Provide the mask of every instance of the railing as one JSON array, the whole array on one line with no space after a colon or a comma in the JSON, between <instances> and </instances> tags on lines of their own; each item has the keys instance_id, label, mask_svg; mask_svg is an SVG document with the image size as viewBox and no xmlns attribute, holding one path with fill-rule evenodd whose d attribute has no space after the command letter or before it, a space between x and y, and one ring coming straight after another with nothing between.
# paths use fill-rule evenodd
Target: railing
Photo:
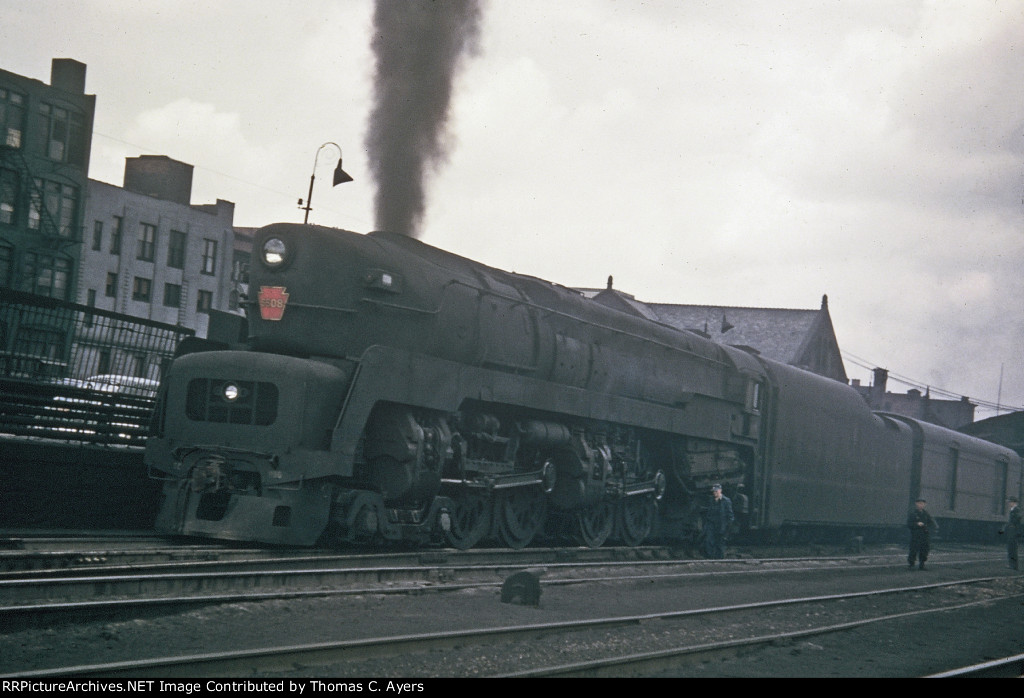
<instances>
[{"instance_id":1,"label":"railing","mask_svg":"<svg viewBox=\"0 0 1024 698\"><path fill-rule=\"evenodd\" d=\"M92 388L75 387L59 383L48 383L0 378L0 436L16 436L107 445L143 446L146 437L156 395L133 395Z\"/></svg>"},{"instance_id":2,"label":"railing","mask_svg":"<svg viewBox=\"0 0 1024 698\"><path fill-rule=\"evenodd\" d=\"M0 435L27 436L99 444L142 445L155 401L157 385L179 342L195 334L193 330L44 297L0 288Z\"/></svg>"}]
</instances>

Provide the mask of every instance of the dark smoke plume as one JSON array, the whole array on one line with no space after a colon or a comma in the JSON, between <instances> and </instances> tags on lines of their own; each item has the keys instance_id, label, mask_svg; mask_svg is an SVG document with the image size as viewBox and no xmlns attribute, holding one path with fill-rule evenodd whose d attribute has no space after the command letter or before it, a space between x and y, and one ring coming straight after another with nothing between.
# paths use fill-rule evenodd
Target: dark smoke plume
<instances>
[{"instance_id":1,"label":"dark smoke plume","mask_svg":"<svg viewBox=\"0 0 1024 698\"><path fill-rule=\"evenodd\" d=\"M375 101L366 138L371 170L377 185L375 200L376 228L416 236L425 211L425 176L445 162L447 155L446 125L455 77L463 56L477 49L481 11L478 0L376 0L372 47L376 58Z\"/></svg>"}]
</instances>

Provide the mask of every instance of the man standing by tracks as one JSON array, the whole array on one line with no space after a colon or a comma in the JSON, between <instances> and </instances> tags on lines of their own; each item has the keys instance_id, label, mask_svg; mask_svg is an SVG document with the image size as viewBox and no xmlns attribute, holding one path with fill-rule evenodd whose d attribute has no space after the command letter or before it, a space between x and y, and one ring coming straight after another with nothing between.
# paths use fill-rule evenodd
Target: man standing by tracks
<instances>
[{"instance_id":1,"label":"man standing by tracks","mask_svg":"<svg viewBox=\"0 0 1024 698\"><path fill-rule=\"evenodd\" d=\"M911 534L908 558L909 569L913 570L916 560L919 560L919 569L924 570L930 547L930 536L933 531L937 532L937 524L926 510L926 500L920 498L916 500L914 509L908 514L907 525Z\"/></svg>"},{"instance_id":2,"label":"man standing by tracks","mask_svg":"<svg viewBox=\"0 0 1024 698\"><path fill-rule=\"evenodd\" d=\"M713 499L704 513L703 529L705 554L712 559L723 559L725 555L725 547L726 537L730 526L734 520L734 515L731 500L723 496L721 484L716 484L712 486Z\"/></svg>"},{"instance_id":3,"label":"man standing by tracks","mask_svg":"<svg viewBox=\"0 0 1024 698\"><path fill-rule=\"evenodd\" d=\"M1018 570L1018 542L1024 534L1024 528L1022 528L1022 516L1021 511L1017 497L1009 497L1008 502L1010 506L1008 521L1005 527L998 532L1007 535L1007 543L1008 563L1010 568L1014 570Z\"/></svg>"}]
</instances>

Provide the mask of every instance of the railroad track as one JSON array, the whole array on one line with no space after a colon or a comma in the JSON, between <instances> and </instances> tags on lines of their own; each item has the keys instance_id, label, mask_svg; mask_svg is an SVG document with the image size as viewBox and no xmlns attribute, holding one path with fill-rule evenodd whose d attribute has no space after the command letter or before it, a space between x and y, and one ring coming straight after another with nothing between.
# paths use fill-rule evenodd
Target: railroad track
<instances>
[{"instance_id":1,"label":"railroad track","mask_svg":"<svg viewBox=\"0 0 1024 698\"><path fill-rule=\"evenodd\" d=\"M690 647L664 666L713 661L715 656L749 652L820 633L835 637L844 623L889 615L863 606L870 599L950 596L941 604L953 610L974 594L982 606L1011 594L985 589L987 584L1022 583L1019 577L993 577L1003 568L1002 551L990 546L938 552L928 561L934 572L906 572L901 549L892 547L878 554L791 558L676 559L666 549L537 549L489 551L425 550L386 554L289 551L227 550L224 559L173 560L124 565L107 562L66 570L4 573L0 583L0 656L8 656L0 671L34 671L41 661L62 665L49 671L56 675L101 657L124 660L126 676L165 675L159 666L132 662L139 657L239 649L224 661L253 661L251 666L188 668L175 675L297 676L311 675L442 676L500 676L525 671L626 675L658 672L657 657L629 657ZM541 606L520 611L498 602L498 588L509 573L526 568L543 568ZM829 593L854 583L874 592L883 579L893 587L888 594L865 595L860 602ZM588 623L613 609L619 626L571 630L566 618ZM290 645L286 652L256 646L261 631ZM495 622L544 618L562 616L567 625ZM423 656L421 664L389 674L388 661L400 668L407 657ZM332 668L331 652L340 652L357 664ZM428 628L454 631L435 641L419 631ZM838 619L835 610L856 603L863 608ZM524 659L502 670L501 655ZM718 639L707 632L708 627L732 629ZM777 605L761 607L750 599L771 599ZM122 670L108 664L91 676ZM526 627L527 638L517 640L516 629ZM166 670L184 660L172 656ZM580 664L604 661L608 668ZM529 660L539 647L544 657ZM997 656L979 651L977 659ZM654 613L624 613L652 608ZM28 590L20 600L15 589Z\"/></svg>"},{"instance_id":2,"label":"railroad track","mask_svg":"<svg viewBox=\"0 0 1024 698\"><path fill-rule=\"evenodd\" d=\"M178 560L171 562L8 573L0 576L0 621L10 627L13 617L29 615L38 620L39 614L79 614L173 605L221 603L335 594L442 592L474 587L499 586L509 574L531 568L543 572L543 585L594 583L599 581L686 578L728 574L741 575L815 571L846 566L862 571L872 568L893 568L892 556L862 556L838 558L778 558L747 560L621 560L622 551L581 549L521 552L495 551L464 551L440 554L278 556L269 558L235 557L211 560ZM931 563L955 566L994 561L992 552L963 553ZM634 551L633 557L646 557L644 551Z\"/></svg>"},{"instance_id":3,"label":"railroad track","mask_svg":"<svg viewBox=\"0 0 1024 698\"><path fill-rule=\"evenodd\" d=\"M1023 597L1019 584L1006 584L1007 577L980 578L824 596L783 598L762 602L582 620L379 637L297 646L273 647L34 670L0 676L4 678L81 677L133 678L140 677L275 677L304 676L314 671L335 675L389 677L472 676L505 677L605 677L673 675L681 668L728 654L739 654L784 641L843 632L866 625L898 623L915 616L958 612L975 606L1010 603ZM891 609L879 614L875 606L883 598Z\"/></svg>"},{"instance_id":4,"label":"railroad track","mask_svg":"<svg viewBox=\"0 0 1024 698\"><path fill-rule=\"evenodd\" d=\"M924 677L925 678L1024 678L1024 654L1017 654L1011 656L958 668Z\"/></svg>"},{"instance_id":5,"label":"railroad track","mask_svg":"<svg viewBox=\"0 0 1024 698\"><path fill-rule=\"evenodd\" d=\"M149 571L189 566L196 568L203 566L221 571L239 571L260 566L265 568L279 563L300 564L323 567L336 566L396 566L435 565L461 561L477 564L500 564L514 561L519 564L540 564L587 561L631 562L676 559L667 547L628 548L556 548L447 550L426 550L388 553L349 551L341 553L322 550L255 548L230 548L214 546L181 545L128 550L100 548L90 550L14 551L0 552L0 579L36 578Z\"/></svg>"}]
</instances>

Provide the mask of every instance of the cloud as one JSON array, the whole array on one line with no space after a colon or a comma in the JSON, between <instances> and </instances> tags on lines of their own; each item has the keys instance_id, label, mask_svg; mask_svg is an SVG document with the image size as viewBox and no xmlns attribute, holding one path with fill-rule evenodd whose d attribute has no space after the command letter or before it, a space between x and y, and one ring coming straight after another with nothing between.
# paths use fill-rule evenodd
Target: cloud
<instances>
[{"instance_id":1,"label":"cloud","mask_svg":"<svg viewBox=\"0 0 1024 698\"><path fill-rule=\"evenodd\" d=\"M916 0L656 2L518 0L486 4L479 53L459 78L453 104L451 156L430 180L422 240L471 258L570 285L601 286L612 273L617 287L651 301L813 308L827 292L841 349L900 374L994 400L1000 366L1005 366L1002 399L1024 407L1024 309L1024 206L1024 53L1019 49L1024 13L1019 3ZM305 194L318 145L338 141L355 183L316 189L313 221L365 231L372 228L372 190L363 143L370 106L370 3L123 3L43 1L16 4L0 27L8 70L45 78L51 56L70 56L89 63L87 89L98 94L92 177L120 183L124 157L153 151L196 164L195 199L233 199L242 226L302 218L295 201ZM51 33L33 31L52 17L59 18ZM853 377L867 373L851 363Z\"/></svg>"}]
</instances>

